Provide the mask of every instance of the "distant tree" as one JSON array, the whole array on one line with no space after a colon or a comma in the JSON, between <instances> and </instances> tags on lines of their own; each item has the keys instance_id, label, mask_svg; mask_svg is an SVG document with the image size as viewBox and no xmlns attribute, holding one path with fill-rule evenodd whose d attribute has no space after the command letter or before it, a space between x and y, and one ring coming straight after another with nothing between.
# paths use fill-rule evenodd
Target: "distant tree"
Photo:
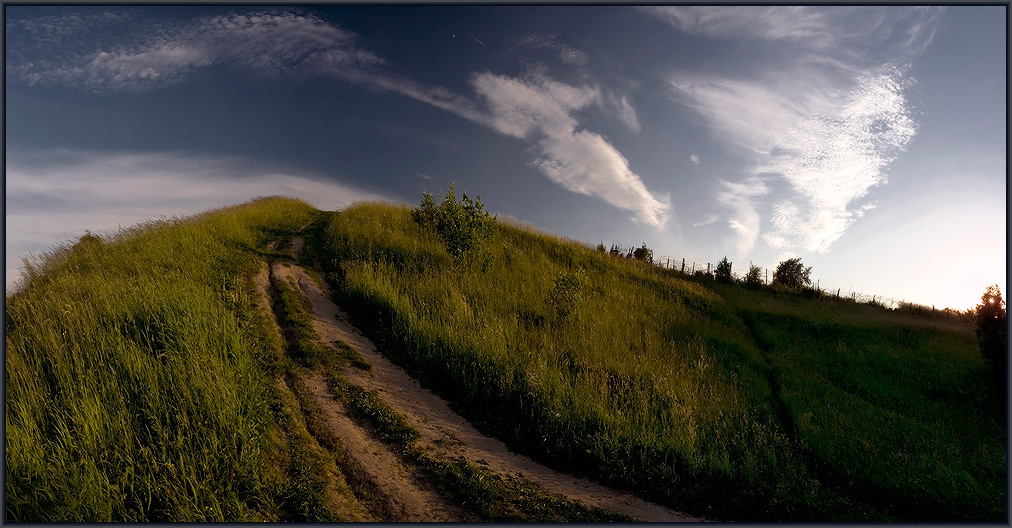
<instances>
[{"instance_id":1,"label":"distant tree","mask_svg":"<svg viewBox=\"0 0 1012 528\"><path fill-rule=\"evenodd\" d=\"M779 285L792 289L798 289L810 285L811 281L810 277L812 268L810 267L805 268L802 263L800 257L795 257L779 263L774 273L773 284Z\"/></svg>"},{"instance_id":2,"label":"distant tree","mask_svg":"<svg viewBox=\"0 0 1012 528\"><path fill-rule=\"evenodd\" d=\"M606 253L606 249L603 243L604 242L602 242L598 244L596 248L596 251L602 253Z\"/></svg>"},{"instance_id":3,"label":"distant tree","mask_svg":"<svg viewBox=\"0 0 1012 528\"><path fill-rule=\"evenodd\" d=\"M748 271L742 281L748 286L755 287L763 285L762 270L759 266L755 266L750 260L750 263Z\"/></svg>"},{"instance_id":4,"label":"distant tree","mask_svg":"<svg viewBox=\"0 0 1012 528\"><path fill-rule=\"evenodd\" d=\"M611 256L619 257L621 254L620 249L617 244L613 244L609 252Z\"/></svg>"},{"instance_id":5,"label":"distant tree","mask_svg":"<svg viewBox=\"0 0 1012 528\"><path fill-rule=\"evenodd\" d=\"M1008 351L1006 317L1006 307L998 285L988 286L981 298L981 303L975 307L973 319L980 353L994 375L1003 378L1006 372L1006 368Z\"/></svg>"},{"instance_id":6,"label":"distant tree","mask_svg":"<svg viewBox=\"0 0 1012 528\"><path fill-rule=\"evenodd\" d=\"M722 260L717 263L714 273L715 275L715 279L722 282L733 282L732 271L732 265L725 256Z\"/></svg>"},{"instance_id":7,"label":"distant tree","mask_svg":"<svg viewBox=\"0 0 1012 528\"><path fill-rule=\"evenodd\" d=\"M653 252L644 242L641 247L634 250L632 256L636 259L648 263L652 263Z\"/></svg>"}]
</instances>

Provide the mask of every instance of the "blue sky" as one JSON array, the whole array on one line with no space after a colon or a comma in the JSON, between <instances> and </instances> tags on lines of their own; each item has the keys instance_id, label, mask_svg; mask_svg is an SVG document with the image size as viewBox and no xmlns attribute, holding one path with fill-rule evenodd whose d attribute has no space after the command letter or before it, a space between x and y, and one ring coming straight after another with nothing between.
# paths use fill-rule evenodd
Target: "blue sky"
<instances>
[{"instance_id":1,"label":"blue sky","mask_svg":"<svg viewBox=\"0 0 1012 528\"><path fill-rule=\"evenodd\" d=\"M765 268L799 255L822 286L961 310L974 305L989 283L1007 289L1007 6L344 6L5 6L5 10L5 219L7 288L18 278L21 258L90 231L111 232L149 218L187 214L275 193L298 197L329 211L356 201L378 199L417 204L423 190L437 192L455 181L459 191L482 195L487 209L590 244L648 245L659 255L711 263L726 255L740 274L750 261Z\"/></svg>"}]
</instances>

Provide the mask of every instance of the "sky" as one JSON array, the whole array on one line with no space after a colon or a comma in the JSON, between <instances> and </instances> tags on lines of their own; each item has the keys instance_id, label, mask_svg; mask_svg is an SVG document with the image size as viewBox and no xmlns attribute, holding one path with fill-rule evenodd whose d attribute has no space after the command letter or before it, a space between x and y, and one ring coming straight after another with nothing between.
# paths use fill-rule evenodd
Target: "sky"
<instances>
[{"instance_id":1,"label":"sky","mask_svg":"<svg viewBox=\"0 0 1012 528\"><path fill-rule=\"evenodd\" d=\"M89 232L110 233L148 219L184 215L276 194L302 198L322 210L337 210L362 199L418 204L424 190L437 194L454 181L458 192L481 196L487 210L587 244L648 245L658 257L715 263L726 256L741 275L751 263L771 271L785 258L800 257L820 287L956 309L972 308L990 283L1007 292L1008 116L1008 6L728 6L234 5L216 6L5 6L5 280L8 292L17 286L22 260Z\"/></svg>"}]
</instances>

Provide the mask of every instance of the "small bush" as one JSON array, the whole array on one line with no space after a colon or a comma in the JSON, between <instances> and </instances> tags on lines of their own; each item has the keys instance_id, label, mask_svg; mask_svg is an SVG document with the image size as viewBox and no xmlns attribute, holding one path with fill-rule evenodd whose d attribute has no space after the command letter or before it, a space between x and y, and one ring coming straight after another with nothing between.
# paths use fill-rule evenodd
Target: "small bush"
<instances>
[{"instance_id":1,"label":"small bush","mask_svg":"<svg viewBox=\"0 0 1012 528\"><path fill-rule=\"evenodd\" d=\"M756 287L761 286L764 282L762 276L762 269L758 266L756 266L750 262L749 269L743 280L744 284L751 287Z\"/></svg>"},{"instance_id":2,"label":"small bush","mask_svg":"<svg viewBox=\"0 0 1012 528\"><path fill-rule=\"evenodd\" d=\"M636 248L633 252L633 257L634 259L649 263L652 263L653 252L644 242L640 248Z\"/></svg>"},{"instance_id":3,"label":"small bush","mask_svg":"<svg viewBox=\"0 0 1012 528\"><path fill-rule=\"evenodd\" d=\"M717 265L715 271L715 277L717 281L728 283L733 281L732 272L732 265L725 256Z\"/></svg>"},{"instance_id":4,"label":"small bush","mask_svg":"<svg viewBox=\"0 0 1012 528\"><path fill-rule=\"evenodd\" d=\"M782 286L791 289L799 289L812 284L810 278L812 267L805 268L798 256L779 263L774 273L773 284Z\"/></svg>"},{"instance_id":5,"label":"small bush","mask_svg":"<svg viewBox=\"0 0 1012 528\"><path fill-rule=\"evenodd\" d=\"M491 237L494 229L494 219L484 210L480 194L474 202L463 192L461 201L457 202L455 194L455 184L451 182L449 190L445 197L440 191L440 202L437 207L432 193L424 193L420 206L412 214L413 219L422 226L433 229L446 243L448 252L459 262L466 258L480 254Z\"/></svg>"},{"instance_id":6,"label":"small bush","mask_svg":"<svg viewBox=\"0 0 1012 528\"><path fill-rule=\"evenodd\" d=\"M583 268L574 271L561 273L555 280L555 286L549 294L547 303L551 309L555 311L562 320L569 318L582 301L583 291L589 282Z\"/></svg>"},{"instance_id":7,"label":"small bush","mask_svg":"<svg viewBox=\"0 0 1012 528\"><path fill-rule=\"evenodd\" d=\"M981 298L981 303L974 309L974 326L980 352L984 359L995 376L1004 378L1006 372L1007 356L1007 317L1005 304L997 285L988 286Z\"/></svg>"}]
</instances>

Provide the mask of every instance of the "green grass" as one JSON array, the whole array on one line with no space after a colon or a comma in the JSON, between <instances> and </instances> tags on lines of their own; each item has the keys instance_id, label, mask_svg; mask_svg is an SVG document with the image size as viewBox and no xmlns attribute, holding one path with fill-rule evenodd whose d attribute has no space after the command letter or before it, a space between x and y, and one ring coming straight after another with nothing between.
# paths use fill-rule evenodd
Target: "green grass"
<instances>
[{"instance_id":1,"label":"green grass","mask_svg":"<svg viewBox=\"0 0 1012 528\"><path fill-rule=\"evenodd\" d=\"M304 297L291 285L275 283L273 303L288 343L255 308L251 279L263 259L284 258L286 251L264 251L268 241L287 238L312 219L300 263L319 262L336 298L385 353L447 399L481 429L543 462L628 489L687 512L717 519L773 521L1004 521L1007 517L1005 395L988 377L969 322L956 317L693 280L672 272L598 253L576 242L499 223L483 254L473 259L451 259L442 240L413 222L408 207L364 203L337 214L322 214L300 201L271 198L186 218L144 224L107 237L88 236L56 248L29 266L22 289L6 298L5 515L14 522L327 520L334 498L322 485L336 460L315 446L298 409L280 400L272 380L298 362L307 366L344 362L369 367L353 350L315 345ZM473 463L414 460L486 520L544 519L545 509L565 510L537 494L523 483L495 477ZM410 434L366 392L350 400L376 428L392 430L391 442L408 442ZM604 520L569 511L562 518Z\"/></svg>"},{"instance_id":2,"label":"green grass","mask_svg":"<svg viewBox=\"0 0 1012 528\"><path fill-rule=\"evenodd\" d=\"M6 519L14 522L123 521L217 521L272 520L279 516L266 458L270 451L269 432L275 425L270 371L278 355L253 307L254 294L248 279L256 272L258 251L272 238L291 233L315 213L306 203L273 197L184 219L148 223L105 238L87 237L78 244L59 246L30 268L21 291L6 298L6 407Z\"/></svg>"},{"instance_id":3,"label":"green grass","mask_svg":"<svg viewBox=\"0 0 1012 528\"><path fill-rule=\"evenodd\" d=\"M333 216L324 230L325 248L318 248L329 281L354 320L391 357L453 403L473 422L522 451L559 468L575 470L698 515L739 520L1003 520L1005 504L1006 433L988 401L983 364L976 352L971 328L963 323L846 302L685 280L677 273L600 254L578 243L499 223L485 254L456 264L439 238L416 225L407 207L363 203ZM566 285L561 307L558 284Z\"/></svg>"}]
</instances>

